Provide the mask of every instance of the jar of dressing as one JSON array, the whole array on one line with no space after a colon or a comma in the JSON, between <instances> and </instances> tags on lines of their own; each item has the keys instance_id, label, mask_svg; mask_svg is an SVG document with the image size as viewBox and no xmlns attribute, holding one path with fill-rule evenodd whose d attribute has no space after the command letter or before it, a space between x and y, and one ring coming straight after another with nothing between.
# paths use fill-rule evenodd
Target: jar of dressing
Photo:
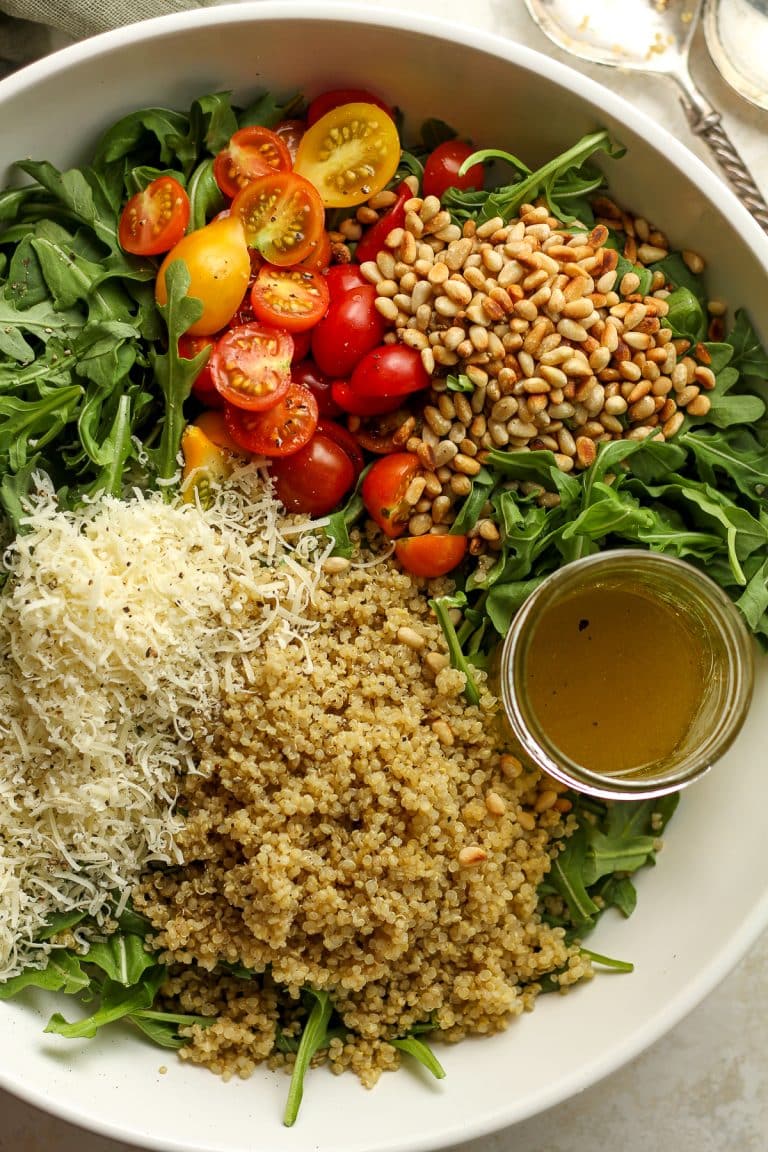
<instances>
[{"instance_id":1,"label":"jar of dressing","mask_svg":"<svg viewBox=\"0 0 768 1152\"><path fill-rule=\"evenodd\" d=\"M728 749L744 722L751 699L753 680L753 643L738 609L717 585L689 563L648 551L625 549L600 553L569 563L544 580L518 610L503 644L500 669L501 695L507 718L524 754L548 774L581 792L612 799L645 799L681 789L704 774Z\"/></svg>"}]
</instances>

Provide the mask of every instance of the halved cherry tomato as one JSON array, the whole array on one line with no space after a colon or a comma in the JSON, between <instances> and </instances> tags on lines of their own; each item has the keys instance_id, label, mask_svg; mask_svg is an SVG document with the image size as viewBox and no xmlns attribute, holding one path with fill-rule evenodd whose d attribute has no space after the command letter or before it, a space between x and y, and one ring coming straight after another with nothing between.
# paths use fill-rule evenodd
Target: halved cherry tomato
<instances>
[{"instance_id":1,"label":"halved cherry tomato","mask_svg":"<svg viewBox=\"0 0 768 1152\"><path fill-rule=\"evenodd\" d=\"M250 259L241 222L233 216L216 220L185 236L168 252L158 272L155 288L155 299L160 306L167 303L167 290L165 279L166 270L175 260L183 260L191 277L187 295L203 301L203 314L188 329L189 335L211 335L217 333L229 323L244 298L250 276Z\"/></svg>"},{"instance_id":2,"label":"halved cherry tomato","mask_svg":"<svg viewBox=\"0 0 768 1152\"><path fill-rule=\"evenodd\" d=\"M291 370L291 376L294 381L303 385L311 391L317 400L320 415L324 417L335 417L341 415L343 410L333 401L331 392L332 384L331 378L321 371L312 360L306 359L293 364Z\"/></svg>"},{"instance_id":3,"label":"halved cherry tomato","mask_svg":"<svg viewBox=\"0 0 768 1152\"><path fill-rule=\"evenodd\" d=\"M388 537L395 538L403 534L413 510L412 506L406 503L404 497L410 483L422 468L421 463L415 453L401 452L381 457L375 461L362 481L360 492L366 511Z\"/></svg>"},{"instance_id":4,"label":"halved cherry tomato","mask_svg":"<svg viewBox=\"0 0 768 1152\"><path fill-rule=\"evenodd\" d=\"M213 382L210 371L210 353L209 360L199 372L192 385L192 394L203 404L209 407L222 407L223 401ZM212 353L216 343L208 336L194 336L184 333L178 340L178 351L181 358L192 359L207 348Z\"/></svg>"},{"instance_id":5,"label":"halved cherry tomato","mask_svg":"<svg viewBox=\"0 0 768 1152\"><path fill-rule=\"evenodd\" d=\"M346 380L339 379L332 382L331 389L331 396L334 403L345 413L361 417L367 417L379 415L389 412L400 406L400 397L363 397L354 392Z\"/></svg>"},{"instance_id":6,"label":"halved cherry tomato","mask_svg":"<svg viewBox=\"0 0 768 1152\"><path fill-rule=\"evenodd\" d=\"M226 426L233 440L245 451L270 457L288 456L299 451L313 437L318 421L318 408L312 393L301 385L291 382L287 391L278 402L268 409L261 411L250 411L228 404L224 410Z\"/></svg>"},{"instance_id":7,"label":"halved cherry tomato","mask_svg":"<svg viewBox=\"0 0 768 1152\"><path fill-rule=\"evenodd\" d=\"M359 424L351 434L362 449L376 455L383 455L402 450L402 444L396 443L394 437L405 421L413 414L406 408L398 407L392 411L360 419Z\"/></svg>"},{"instance_id":8,"label":"halved cherry tomato","mask_svg":"<svg viewBox=\"0 0 768 1152\"><path fill-rule=\"evenodd\" d=\"M228 146L216 155L213 165L213 175L220 189L227 197L234 198L250 181L274 171L289 171L293 165L288 147L278 134L263 126L253 125L237 130L231 137Z\"/></svg>"},{"instance_id":9,"label":"halved cherry tomato","mask_svg":"<svg viewBox=\"0 0 768 1152\"><path fill-rule=\"evenodd\" d=\"M313 329L311 344L313 357L320 368L330 376L347 377L366 353L380 344L386 331L386 323L374 305L377 297L376 289L371 284L353 289L332 299L325 315Z\"/></svg>"},{"instance_id":10,"label":"halved cherry tomato","mask_svg":"<svg viewBox=\"0 0 768 1152\"><path fill-rule=\"evenodd\" d=\"M306 121L298 118L284 120L277 124L274 131L280 138L287 147L291 160L291 165L294 162L300 141L306 129L307 125Z\"/></svg>"},{"instance_id":11,"label":"halved cherry tomato","mask_svg":"<svg viewBox=\"0 0 768 1152\"><path fill-rule=\"evenodd\" d=\"M348 207L363 203L387 185L394 175L400 159L400 142L396 126L390 115L371 102L346 103L329 111L308 128L300 143L294 166L295 171L313 183L319 192L323 203L328 207Z\"/></svg>"},{"instance_id":12,"label":"halved cherry tomato","mask_svg":"<svg viewBox=\"0 0 768 1152\"><path fill-rule=\"evenodd\" d=\"M301 263L310 258L320 245L324 228L324 209L316 188L302 176L291 172L278 172L255 179L240 191L232 203L231 214L242 222L248 246L257 249L266 260L276 266L289 266Z\"/></svg>"},{"instance_id":13,"label":"halved cherry tomato","mask_svg":"<svg viewBox=\"0 0 768 1152\"><path fill-rule=\"evenodd\" d=\"M190 202L186 191L178 181L169 176L161 176L152 181L143 191L137 193L129 199L122 211L119 223L118 236L121 247L127 252L142 256L156 255L167 252L177 244L184 235L190 219Z\"/></svg>"},{"instance_id":14,"label":"halved cherry tomato","mask_svg":"<svg viewBox=\"0 0 768 1152\"><path fill-rule=\"evenodd\" d=\"M450 573L462 562L467 550L467 536L445 534L437 535L427 534L422 536L397 539L395 546L395 555L404 569L415 576L433 579Z\"/></svg>"},{"instance_id":15,"label":"halved cherry tomato","mask_svg":"<svg viewBox=\"0 0 768 1152\"><path fill-rule=\"evenodd\" d=\"M347 264L335 264L328 268L325 274L325 278L329 290L331 301L356 288L363 288L371 286L370 282L361 274L359 263L349 263Z\"/></svg>"},{"instance_id":16,"label":"halved cherry tomato","mask_svg":"<svg viewBox=\"0 0 768 1152\"><path fill-rule=\"evenodd\" d=\"M303 513L316 517L328 514L338 505L355 482L355 473L351 460L343 448L333 439L318 431L298 452L273 461L270 466L270 474L275 482L276 494L289 512Z\"/></svg>"},{"instance_id":17,"label":"halved cherry tomato","mask_svg":"<svg viewBox=\"0 0 768 1152\"><path fill-rule=\"evenodd\" d=\"M355 249L355 259L359 264L376 259L377 254L385 247L385 239L392 230L403 227L405 222L405 205L407 201L413 198L413 191L407 183L402 182L395 189L396 199L383 215L365 231Z\"/></svg>"},{"instance_id":18,"label":"halved cherry tomato","mask_svg":"<svg viewBox=\"0 0 768 1152\"><path fill-rule=\"evenodd\" d=\"M231 328L221 336L209 361L214 385L229 404L251 411L262 411L275 405L289 390L291 357L293 345L291 336L286 332L260 324L252 323Z\"/></svg>"},{"instance_id":19,"label":"halved cherry tomato","mask_svg":"<svg viewBox=\"0 0 768 1152\"><path fill-rule=\"evenodd\" d=\"M310 329L323 317L329 304L329 292L324 278L318 271L302 266L280 268L264 263L251 287L250 300L256 319L292 332Z\"/></svg>"},{"instance_id":20,"label":"halved cherry tomato","mask_svg":"<svg viewBox=\"0 0 768 1152\"><path fill-rule=\"evenodd\" d=\"M373 104L383 109L388 115L392 117L392 110L390 106L370 91L362 89L347 88L330 90L319 95L310 102L307 114L307 126L311 126L330 111L344 104L357 103Z\"/></svg>"},{"instance_id":21,"label":"halved cherry tomato","mask_svg":"<svg viewBox=\"0 0 768 1152\"><path fill-rule=\"evenodd\" d=\"M331 420L320 418L318 422L317 433L322 434L336 443L345 451L352 463L356 479L363 472L365 465L365 461L359 445L352 433L345 427Z\"/></svg>"},{"instance_id":22,"label":"halved cherry tomato","mask_svg":"<svg viewBox=\"0 0 768 1152\"><path fill-rule=\"evenodd\" d=\"M424 367L420 353L416 350L400 343L380 346L367 353L355 367L350 380L350 387L353 393L366 398L385 398L399 397L425 389L429 386L430 376Z\"/></svg>"},{"instance_id":23,"label":"halved cherry tomato","mask_svg":"<svg viewBox=\"0 0 768 1152\"><path fill-rule=\"evenodd\" d=\"M448 188L454 187L464 190L473 189L482 190L484 182L484 171L481 163L472 165L462 176L458 175L461 166L477 149L462 141L453 139L442 143L433 150L425 162L423 180L423 196L433 195L441 198Z\"/></svg>"},{"instance_id":24,"label":"halved cherry tomato","mask_svg":"<svg viewBox=\"0 0 768 1152\"><path fill-rule=\"evenodd\" d=\"M235 454L242 454L243 450L232 438L227 427L223 410L216 410L208 409L197 416L194 422L194 426L199 427L209 440L217 446Z\"/></svg>"}]
</instances>

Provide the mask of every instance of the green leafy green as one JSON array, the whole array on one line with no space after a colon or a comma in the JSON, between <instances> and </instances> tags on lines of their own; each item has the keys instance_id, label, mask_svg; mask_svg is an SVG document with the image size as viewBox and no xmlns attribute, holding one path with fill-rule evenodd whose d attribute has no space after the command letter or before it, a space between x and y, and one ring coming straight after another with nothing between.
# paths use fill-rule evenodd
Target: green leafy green
<instances>
[{"instance_id":1,"label":"green leafy green","mask_svg":"<svg viewBox=\"0 0 768 1152\"><path fill-rule=\"evenodd\" d=\"M397 1038L389 1041L392 1046L410 1055L426 1068L436 1079L444 1079L446 1072L425 1040L418 1036L411 1034L404 1037Z\"/></svg>"},{"instance_id":2,"label":"green leafy green","mask_svg":"<svg viewBox=\"0 0 768 1152\"><path fill-rule=\"evenodd\" d=\"M291 1127L297 1119L303 1096L305 1077L314 1055L328 1043L328 1027L333 1009L329 993L308 987L305 991L307 998L313 1001L312 1006L302 1032L294 1064L283 1120L284 1126Z\"/></svg>"}]
</instances>

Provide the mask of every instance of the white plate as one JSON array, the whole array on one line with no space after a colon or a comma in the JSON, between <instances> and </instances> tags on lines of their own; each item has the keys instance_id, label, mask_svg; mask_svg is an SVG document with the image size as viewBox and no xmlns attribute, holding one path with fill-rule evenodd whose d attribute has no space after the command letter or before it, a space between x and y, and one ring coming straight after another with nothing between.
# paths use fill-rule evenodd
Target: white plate
<instances>
[{"instance_id":1,"label":"white plate","mask_svg":"<svg viewBox=\"0 0 768 1152\"><path fill-rule=\"evenodd\" d=\"M442 1083L408 1070L387 1076L369 1093L350 1074L336 1079L324 1069L310 1073L297 1127L287 1131L279 1123L288 1082L284 1074L260 1072L247 1082L225 1083L117 1030L81 1045L41 1033L51 1004L42 997L2 1005L0 1012L0 1084L42 1108L114 1138L169 1152L399 1152L443 1146L499 1129L565 1099L625 1063L675 1024L716 985L768 924L768 897L764 877L764 751L768 737L768 666L760 658L753 711L740 739L717 769L684 795L657 866L639 877L639 908L628 922L606 915L589 943L601 951L634 960L634 975L602 975L565 997L541 997L536 1009L498 1038L468 1041L440 1052L448 1074ZM66 164L82 158L99 133L121 114L155 102L184 108L193 97L228 87L241 99L258 88L318 90L345 85L368 86L401 103L413 124L433 114L486 144L507 145L531 163L546 158L597 126L606 126L629 147L629 157L609 169L616 196L666 229L676 246L702 251L710 260L712 292L745 305L768 300L768 241L723 183L660 127L602 87L547 58L492 36L402 11L365 10L353 5L268 2L207 9L134 26L67 49L0 83L0 183L11 161L25 155Z\"/></svg>"}]
</instances>

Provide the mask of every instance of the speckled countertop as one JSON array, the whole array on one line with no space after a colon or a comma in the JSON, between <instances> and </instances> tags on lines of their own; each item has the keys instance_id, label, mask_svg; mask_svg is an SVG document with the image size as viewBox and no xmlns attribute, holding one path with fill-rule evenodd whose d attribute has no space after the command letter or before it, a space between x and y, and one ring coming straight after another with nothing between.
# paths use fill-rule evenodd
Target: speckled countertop
<instances>
[{"instance_id":1,"label":"speckled countertop","mask_svg":"<svg viewBox=\"0 0 768 1152\"><path fill-rule=\"evenodd\" d=\"M585 1148L669 1152L768 1152L768 1045L764 1031L768 1010L768 934L764 934L740 964L698 1008L642 1056L584 1093L543 1114L489 1138L461 1145L459 1152L581 1152ZM129 1152L129 1147L77 1129L0 1092L0 1152ZM768 197L768 113L750 107L729 91L712 66L700 35L694 43L691 68L710 101L723 113L725 123L763 192ZM709 163L707 150L691 135L671 84L579 64L582 70L664 120L667 127ZM471 7L472 23L565 59L531 24L521 0L476 0ZM459 20L467 18L464 0L420 0L419 9ZM387 0L367 0L373 6L391 6Z\"/></svg>"}]
</instances>

